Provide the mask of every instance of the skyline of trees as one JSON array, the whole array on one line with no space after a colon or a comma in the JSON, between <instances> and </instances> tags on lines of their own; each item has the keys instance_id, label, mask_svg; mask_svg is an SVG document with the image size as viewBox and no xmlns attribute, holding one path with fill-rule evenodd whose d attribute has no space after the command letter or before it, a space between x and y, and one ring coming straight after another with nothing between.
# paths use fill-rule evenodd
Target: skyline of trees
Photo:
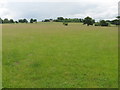
<instances>
[{"instance_id":1,"label":"skyline of trees","mask_svg":"<svg viewBox=\"0 0 120 90\"><path fill-rule=\"evenodd\" d=\"M117 16L116 19L112 20L101 20L97 22L96 23L95 19L92 18L88 16L83 19L81 18L71 18L57 17L57 19L46 19L41 21L44 22L64 22L62 23L66 22L69 23L70 22L74 22L83 23L85 25L90 26L88 25L102 26L109 26L111 24L116 25L120 25L120 16ZM7 23L36 23L39 21L36 19L31 18L30 20L24 19L26 18L22 19L18 19L18 21L16 21L12 19L6 19L8 18L2 19L0 17L0 23L4 24Z\"/></svg>"},{"instance_id":2,"label":"skyline of trees","mask_svg":"<svg viewBox=\"0 0 120 90\"><path fill-rule=\"evenodd\" d=\"M17 21L12 19L5 18L5 19L0 18L0 23L4 24L7 23L35 23L33 22L37 23L37 19L33 19L31 18L28 22L28 20L24 18L25 19L18 19Z\"/></svg>"}]
</instances>

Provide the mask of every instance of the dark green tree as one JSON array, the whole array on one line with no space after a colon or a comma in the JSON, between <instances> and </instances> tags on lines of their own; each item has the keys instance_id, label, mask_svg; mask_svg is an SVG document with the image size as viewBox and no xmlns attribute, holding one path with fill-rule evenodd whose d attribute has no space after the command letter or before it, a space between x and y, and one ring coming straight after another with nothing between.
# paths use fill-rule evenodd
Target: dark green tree
<instances>
[{"instance_id":1,"label":"dark green tree","mask_svg":"<svg viewBox=\"0 0 120 90\"><path fill-rule=\"evenodd\" d=\"M115 17L118 19L120 19L120 16Z\"/></svg>"},{"instance_id":2,"label":"dark green tree","mask_svg":"<svg viewBox=\"0 0 120 90\"><path fill-rule=\"evenodd\" d=\"M30 22L31 23L35 22L34 21L31 17Z\"/></svg>"},{"instance_id":3,"label":"dark green tree","mask_svg":"<svg viewBox=\"0 0 120 90\"><path fill-rule=\"evenodd\" d=\"M18 21L15 21L15 23L18 23Z\"/></svg>"},{"instance_id":4,"label":"dark green tree","mask_svg":"<svg viewBox=\"0 0 120 90\"><path fill-rule=\"evenodd\" d=\"M11 19L10 18L9 23L14 23L14 21L15 20Z\"/></svg>"},{"instance_id":5,"label":"dark green tree","mask_svg":"<svg viewBox=\"0 0 120 90\"><path fill-rule=\"evenodd\" d=\"M9 21L6 17L3 21L3 23L9 23Z\"/></svg>"},{"instance_id":6,"label":"dark green tree","mask_svg":"<svg viewBox=\"0 0 120 90\"><path fill-rule=\"evenodd\" d=\"M28 23L27 19L23 19L23 23Z\"/></svg>"},{"instance_id":7,"label":"dark green tree","mask_svg":"<svg viewBox=\"0 0 120 90\"><path fill-rule=\"evenodd\" d=\"M95 23L95 20L90 17L86 17L85 19L84 17L83 24L87 24L87 26L92 25Z\"/></svg>"},{"instance_id":8,"label":"dark green tree","mask_svg":"<svg viewBox=\"0 0 120 90\"><path fill-rule=\"evenodd\" d=\"M19 19L18 22L20 23L24 23L22 19Z\"/></svg>"},{"instance_id":9,"label":"dark green tree","mask_svg":"<svg viewBox=\"0 0 120 90\"><path fill-rule=\"evenodd\" d=\"M118 25L120 25L120 16L115 17L118 19Z\"/></svg>"},{"instance_id":10,"label":"dark green tree","mask_svg":"<svg viewBox=\"0 0 120 90\"><path fill-rule=\"evenodd\" d=\"M58 17L57 20L64 20L64 18L62 17Z\"/></svg>"},{"instance_id":11,"label":"dark green tree","mask_svg":"<svg viewBox=\"0 0 120 90\"><path fill-rule=\"evenodd\" d=\"M21 23L28 23L27 19L19 19L18 22Z\"/></svg>"},{"instance_id":12,"label":"dark green tree","mask_svg":"<svg viewBox=\"0 0 120 90\"><path fill-rule=\"evenodd\" d=\"M109 23L104 20L101 20L100 22L100 26L109 26Z\"/></svg>"},{"instance_id":13,"label":"dark green tree","mask_svg":"<svg viewBox=\"0 0 120 90\"><path fill-rule=\"evenodd\" d=\"M33 22L37 23L37 19L34 19Z\"/></svg>"},{"instance_id":14,"label":"dark green tree","mask_svg":"<svg viewBox=\"0 0 120 90\"><path fill-rule=\"evenodd\" d=\"M45 19L45 20L42 21L44 22L50 22L50 20L49 19Z\"/></svg>"},{"instance_id":15,"label":"dark green tree","mask_svg":"<svg viewBox=\"0 0 120 90\"><path fill-rule=\"evenodd\" d=\"M100 26L100 24L101 23L97 22L93 25L98 26Z\"/></svg>"},{"instance_id":16,"label":"dark green tree","mask_svg":"<svg viewBox=\"0 0 120 90\"><path fill-rule=\"evenodd\" d=\"M0 24L4 23L3 22L3 21L0 17Z\"/></svg>"}]
</instances>

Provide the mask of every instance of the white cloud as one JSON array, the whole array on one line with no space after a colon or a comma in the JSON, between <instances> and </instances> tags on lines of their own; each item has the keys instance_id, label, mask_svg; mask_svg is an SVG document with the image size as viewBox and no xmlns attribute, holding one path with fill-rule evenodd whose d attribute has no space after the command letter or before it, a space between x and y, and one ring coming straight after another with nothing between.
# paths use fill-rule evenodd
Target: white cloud
<instances>
[{"instance_id":1,"label":"white cloud","mask_svg":"<svg viewBox=\"0 0 120 90\"><path fill-rule=\"evenodd\" d=\"M36 18L42 20L40 19L51 18L55 18L59 16L70 17L84 18L86 16L90 16L96 19L96 20L103 19L112 19L117 16L118 12L118 0L1 0L0 3L0 17L5 18L11 18L15 19L24 18Z\"/></svg>"}]
</instances>

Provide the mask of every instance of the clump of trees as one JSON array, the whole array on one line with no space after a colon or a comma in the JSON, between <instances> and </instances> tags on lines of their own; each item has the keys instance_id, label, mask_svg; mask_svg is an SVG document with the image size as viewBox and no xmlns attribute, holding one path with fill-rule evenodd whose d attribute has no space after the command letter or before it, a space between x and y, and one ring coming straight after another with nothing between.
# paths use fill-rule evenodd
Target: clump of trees
<instances>
[{"instance_id":1,"label":"clump of trees","mask_svg":"<svg viewBox=\"0 0 120 90\"><path fill-rule=\"evenodd\" d=\"M87 26L92 25L95 23L95 20L90 17L86 17L85 19L84 17L83 24L87 24Z\"/></svg>"},{"instance_id":2,"label":"clump of trees","mask_svg":"<svg viewBox=\"0 0 120 90\"><path fill-rule=\"evenodd\" d=\"M53 19L44 19L46 20L42 20L42 22L53 22Z\"/></svg>"},{"instance_id":3,"label":"clump of trees","mask_svg":"<svg viewBox=\"0 0 120 90\"><path fill-rule=\"evenodd\" d=\"M101 20L100 22L100 26L109 26L109 23L104 20Z\"/></svg>"},{"instance_id":4,"label":"clump of trees","mask_svg":"<svg viewBox=\"0 0 120 90\"><path fill-rule=\"evenodd\" d=\"M83 22L83 19L76 18L70 19L71 18L66 18L65 17L64 22L79 22L77 23Z\"/></svg>"},{"instance_id":5,"label":"clump of trees","mask_svg":"<svg viewBox=\"0 0 120 90\"><path fill-rule=\"evenodd\" d=\"M12 19L8 20L6 17L3 21L0 17L0 23L14 23L14 20Z\"/></svg>"},{"instance_id":6,"label":"clump of trees","mask_svg":"<svg viewBox=\"0 0 120 90\"><path fill-rule=\"evenodd\" d=\"M99 22L95 22L94 25L96 26L100 26L100 23Z\"/></svg>"},{"instance_id":7,"label":"clump of trees","mask_svg":"<svg viewBox=\"0 0 120 90\"><path fill-rule=\"evenodd\" d=\"M37 19L32 19L31 17L30 22L31 23L35 23L33 22L37 23Z\"/></svg>"},{"instance_id":8,"label":"clump of trees","mask_svg":"<svg viewBox=\"0 0 120 90\"><path fill-rule=\"evenodd\" d=\"M119 25L119 20L116 19L109 22L114 25Z\"/></svg>"},{"instance_id":9,"label":"clump of trees","mask_svg":"<svg viewBox=\"0 0 120 90\"><path fill-rule=\"evenodd\" d=\"M106 20L106 22L107 22L114 25L120 25L120 16L117 16L116 19L109 21L111 20Z\"/></svg>"},{"instance_id":10,"label":"clump of trees","mask_svg":"<svg viewBox=\"0 0 120 90\"><path fill-rule=\"evenodd\" d=\"M63 17L59 17L55 20L53 21L57 22L64 22L64 18Z\"/></svg>"},{"instance_id":11,"label":"clump of trees","mask_svg":"<svg viewBox=\"0 0 120 90\"><path fill-rule=\"evenodd\" d=\"M107 21L103 20L99 20L101 21L95 23L94 25L97 26L109 26L110 25Z\"/></svg>"},{"instance_id":12,"label":"clump of trees","mask_svg":"<svg viewBox=\"0 0 120 90\"><path fill-rule=\"evenodd\" d=\"M47 19L41 21L43 22L82 22L83 20L84 19L74 18L73 19L69 18L57 17L57 19L52 20L54 19Z\"/></svg>"},{"instance_id":13,"label":"clump of trees","mask_svg":"<svg viewBox=\"0 0 120 90\"><path fill-rule=\"evenodd\" d=\"M17 21L12 20L14 19L10 19L10 20L6 18L5 19L1 19L0 17L0 22L1 24L10 23L30 23L28 22L33 23L35 23L33 22L37 23L37 19L30 19L30 21L29 21L26 19L20 19Z\"/></svg>"},{"instance_id":14,"label":"clump of trees","mask_svg":"<svg viewBox=\"0 0 120 90\"><path fill-rule=\"evenodd\" d=\"M72 18L74 19L68 18L58 17L58 18L53 21L56 22L82 22L82 19L76 18Z\"/></svg>"},{"instance_id":15,"label":"clump of trees","mask_svg":"<svg viewBox=\"0 0 120 90\"><path fill-rule=\"evenodd\" d=\"M116 25L120 25L120 16L115 17L118 18L110 21L111 20L100 20L100 21L95 23L94 25L97 26L105 26Z\"/></svg>"},{"instance_id":16,"label":"clump of trees","mask_svg":"<svg viewBox=\"0 0 120 90\"><path fill-rule=\"evenodd\" d=\"M19 19L18 22L21 23L28 23L27 19Z\"/></svg>"}]
</instances>

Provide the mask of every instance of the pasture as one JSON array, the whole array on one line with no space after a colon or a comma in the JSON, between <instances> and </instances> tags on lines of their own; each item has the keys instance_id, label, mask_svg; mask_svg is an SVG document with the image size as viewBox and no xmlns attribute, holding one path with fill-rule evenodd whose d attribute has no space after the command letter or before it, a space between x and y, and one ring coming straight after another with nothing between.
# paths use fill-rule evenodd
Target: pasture
<instances>
[{"instance_id":1,"label":"pasture","mask_svg":"<svg viewBox=\"0 0 120 90\"><path fill-rule=\"evenodd\" d=\"M3 47L2 46L3 52L2 51L3 56L3 60L2 58L3 66L3 70L2 68L3 76L3 87L8 88L16 88L14 87L21 88L76 88L113 88L118 87L118 31L116 26L108 27L104 27L86 26L79 23L71 23L70 22L68 26L65 26L61 23L45 23L41 22L43 23L31 24L3 24L3 29L2 33L3 37L2 41Z\"/></svg>"}]
</instances>

